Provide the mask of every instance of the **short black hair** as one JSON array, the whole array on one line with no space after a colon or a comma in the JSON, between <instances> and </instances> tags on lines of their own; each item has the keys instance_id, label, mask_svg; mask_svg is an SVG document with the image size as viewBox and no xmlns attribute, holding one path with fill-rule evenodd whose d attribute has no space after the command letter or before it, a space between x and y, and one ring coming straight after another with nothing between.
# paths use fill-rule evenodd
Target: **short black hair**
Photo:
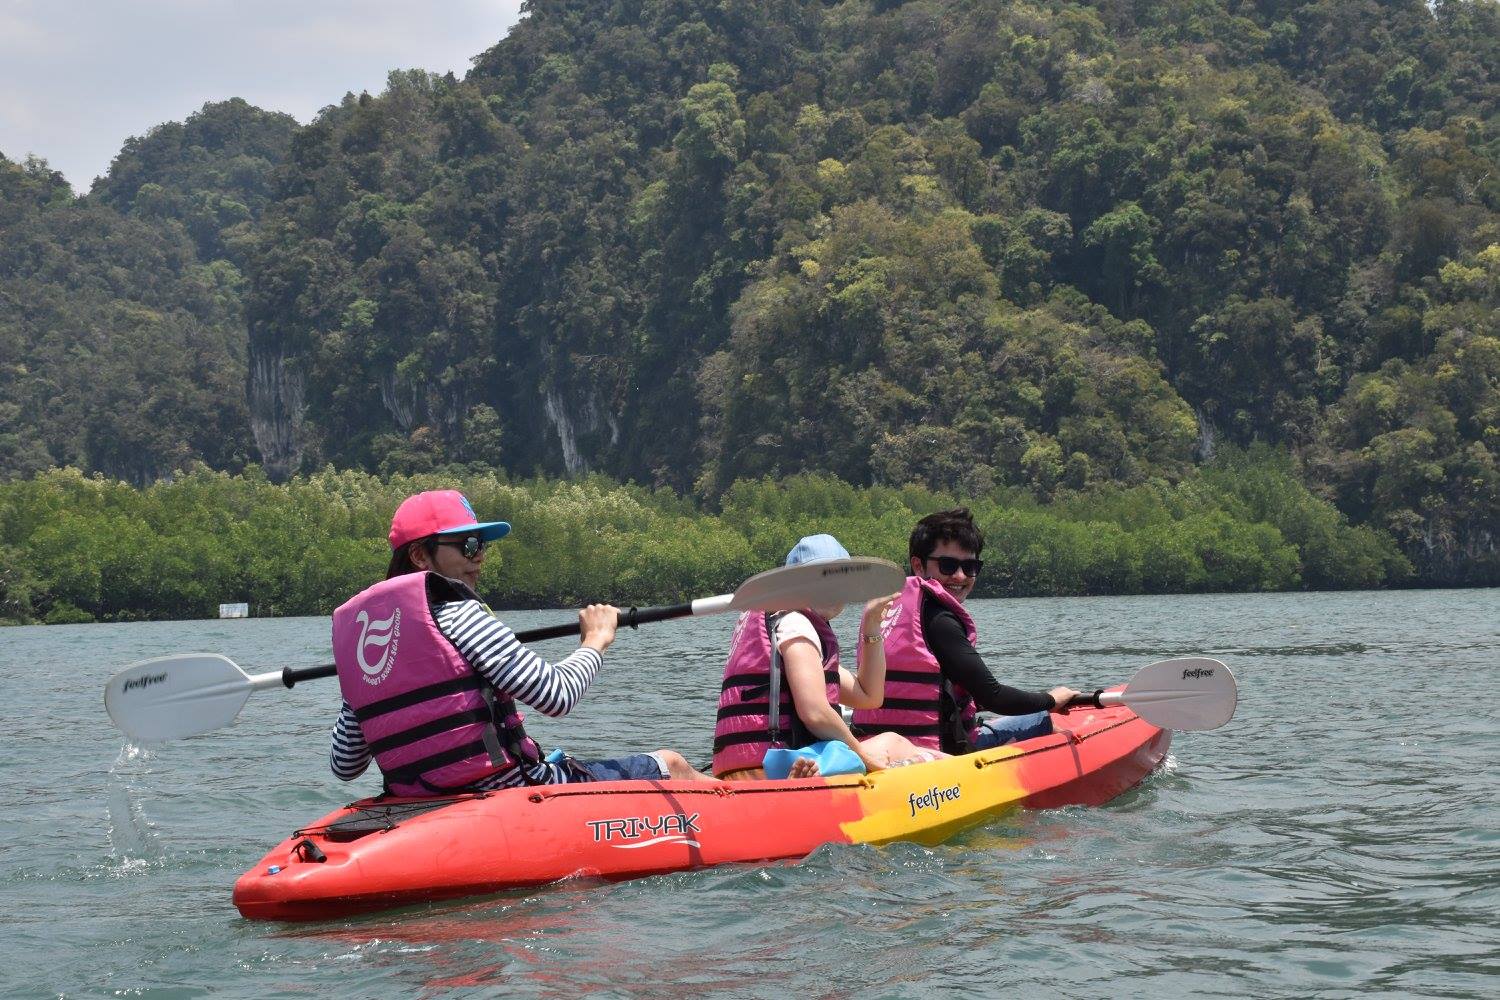
<instances>
[{"instance_id":1,"label":"short black hair","mask_svg":"<svg viewBox=\"0 0 1500 1000\"><path fill-rule=\"evenodd\" d=\"M952 541L978 556L982 553L984 542L983 532L976 526L968 508L961 507L928 515L919 521L910 535L908 553L910 557L926 560L942 541Z\"/></svg>"}]
</instances>

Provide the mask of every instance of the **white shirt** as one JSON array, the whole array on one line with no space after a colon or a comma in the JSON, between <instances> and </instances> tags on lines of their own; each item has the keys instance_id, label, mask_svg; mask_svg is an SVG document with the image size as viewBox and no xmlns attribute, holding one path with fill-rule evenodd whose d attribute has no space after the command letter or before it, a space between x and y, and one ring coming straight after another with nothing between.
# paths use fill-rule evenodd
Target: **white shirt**
<instances>
[{"instance_id":1,"label":"white shirt","mask_svg":"<svg viewBox=\"0 0 1500 1000\"><path fill-rule=\"evenodd\" d=\"M802 638L809 640L817 651L821 660L823 651L817 631L808 617L802 613L793 611L782 614L778 619L774 628L774 636L776 647L784 653L787 643L795 639Z\"/></svg>"}]
</instances>

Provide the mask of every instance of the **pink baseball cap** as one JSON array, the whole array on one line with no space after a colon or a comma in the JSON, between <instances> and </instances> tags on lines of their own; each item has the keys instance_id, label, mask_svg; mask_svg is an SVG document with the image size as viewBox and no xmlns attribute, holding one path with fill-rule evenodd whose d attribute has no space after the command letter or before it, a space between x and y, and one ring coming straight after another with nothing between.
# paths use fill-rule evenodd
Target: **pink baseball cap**
<instances>
[{"instance_id":1,"label":"pink baseball cap","mask_svg":"<svg viewBox=\"0 0 1500 1000\"><path fill-rule=\"evenodd\" d=\"M412 496L401 503L394 515L388 538L393 551L412 541L430 536L460 533L477 535L484 541L493 541L510 533L511 527L507 522L479 522L472 506L462 493L454 490L426 491Z\"/></svg>"}]
</instances>

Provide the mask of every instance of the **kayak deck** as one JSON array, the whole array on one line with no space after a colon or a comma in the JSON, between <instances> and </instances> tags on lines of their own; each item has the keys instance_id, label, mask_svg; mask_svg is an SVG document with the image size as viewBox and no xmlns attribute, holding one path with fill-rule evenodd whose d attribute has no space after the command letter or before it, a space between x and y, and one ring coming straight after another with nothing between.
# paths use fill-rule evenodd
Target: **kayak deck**
<instances>
[{"instance_id":1,"label":"kayak deck","mask_svg":"<svg viewBox=\"0 0 1500 1000\"><path fill-rule=\"evenodd\" d=\"M1171 735L1121 706L1054 715L1055 733L999 748L865 775L754 782L623 781L529 787L427 800L393 799L362 800L328 815L284 840L236 882L233 900L243 916L254 919L317 920L401 905L536 886L571 877L626 879L727 863L801 858L824 843L883 843L901 839L932 844L1011 809L1102 804L1134 786L1161 764Z\"/></svg>"}]
</instances>

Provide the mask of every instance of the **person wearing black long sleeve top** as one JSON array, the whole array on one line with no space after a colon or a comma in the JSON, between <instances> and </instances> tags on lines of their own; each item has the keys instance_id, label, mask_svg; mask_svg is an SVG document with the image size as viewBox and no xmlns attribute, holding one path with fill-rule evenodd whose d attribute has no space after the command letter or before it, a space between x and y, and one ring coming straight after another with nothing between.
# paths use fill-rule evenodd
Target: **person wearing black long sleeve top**
<instances>
[{"instance_id":1,"label":"person wearing black long sleeve top","mask_svg":"<svg viewBox=\"0 0 1500 1000\"><path fill-rule=\"evenodd\" d=\"M962 625L954 614L935 600L926 600L922 610L923 632L929 648L940 663L944 678L961 686L973 696L978 707L982 710L1004 715L1022 715L1051 710L1057 705L1054 696L1046 692L1029 692L999 682L970 642Z\"/></svg>"},{"instance_id":2,"label":"person wearing black long sleeve top","mask_svg":"<svg viewBox=\"0 0 1500 1000\"><path fill-rule=\"evenodd\" d=\"M1079 692L1062 685L1045 692L1029 692L1000 683L975 649L956 614L931 597L922 604L922 624L924 640L938 663L945 680L969 692L978 708L1007 717L1033 715L1065 704ZM965 508L931 514L920 521L909 539L909 564L912 575L936 581L960 603L971 594L984 563L978 557L984 546L983 536ZM945 684L943 715L946 719L955 708Z\"/></svg>"}]
</instances>

